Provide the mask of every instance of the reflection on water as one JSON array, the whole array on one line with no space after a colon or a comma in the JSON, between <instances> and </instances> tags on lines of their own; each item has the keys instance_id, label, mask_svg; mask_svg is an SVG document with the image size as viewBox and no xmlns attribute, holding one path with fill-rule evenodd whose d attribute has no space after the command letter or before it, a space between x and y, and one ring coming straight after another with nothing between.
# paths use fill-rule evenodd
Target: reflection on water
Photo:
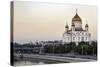
<instances>
[{"instance_id":1,"label":"reflection on water","mask_svg":"<svg viewBox=\"0 0 100 67\"><path fill-rule=\"evenodd\" d=\"M27 65L33 65L42 64L46 64L43 62L38 62L26 61L16 61L15 64L16 66Z\"/></svg>"},{"instance_id":2,"label":"reflection on water","mask_svg":"<svg viewBox=\"0 0 100 67\"><path fill-rule=\"evenodd\" d=\"M29 65L37 65L46 64L50 64L61 63L65 63L63 62L55 61L47 60L35 59L27 59L21 60L23 59L19 60L18 60L14 62L15 67L16 66Z\"/></svg>"}]
</instances>

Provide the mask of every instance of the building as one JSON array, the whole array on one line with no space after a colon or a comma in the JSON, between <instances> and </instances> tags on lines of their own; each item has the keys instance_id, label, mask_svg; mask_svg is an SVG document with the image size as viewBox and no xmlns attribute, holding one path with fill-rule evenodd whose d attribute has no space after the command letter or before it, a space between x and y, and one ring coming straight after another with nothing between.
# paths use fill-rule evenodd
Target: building
<instances>
[{"instance_id":1,"label":"building","mask_svg":"<svg viewBox=\"0 0 100 67\"><path fill-rule=\"evenodd\" d=\"M82 28L82 20L78 15L77 10L76 8L76 13L74 17L72 19L71 29L70 30L68 24L66 24L64 33L63 34L63 43L68 43L73 42L77 43L75 44L78 45L78 43L82 41L87 42L89 42L90 44L91 35L88 30L89 30L89 27L87 23L86 22L85 29Z\"/></svg>"}]
</instances>

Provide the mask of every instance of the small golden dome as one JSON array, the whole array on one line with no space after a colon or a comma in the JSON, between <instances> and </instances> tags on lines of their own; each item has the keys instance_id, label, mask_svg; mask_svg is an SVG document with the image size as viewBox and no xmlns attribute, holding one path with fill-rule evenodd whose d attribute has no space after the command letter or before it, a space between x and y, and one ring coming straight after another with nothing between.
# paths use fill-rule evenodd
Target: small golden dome
<instances>
[{"instance_id":1,"label":"small golden dome","mask_svg":"<svg viewBox=\"0 0 100 67\"><path fill-rule=\"evenodd\" d=\"M86 24L85 27L88 27L88 24Z\"/></svg>"},{"instance_id":2,"label":"small golden dome","mask_svg":"<svg viewBox=\"0 0 100 67\"><path fill-rule=\"evenodd\" d=\"M66 24L65 28L69 28L68 24L67 26Z\"/></svg>"}]
</instances>

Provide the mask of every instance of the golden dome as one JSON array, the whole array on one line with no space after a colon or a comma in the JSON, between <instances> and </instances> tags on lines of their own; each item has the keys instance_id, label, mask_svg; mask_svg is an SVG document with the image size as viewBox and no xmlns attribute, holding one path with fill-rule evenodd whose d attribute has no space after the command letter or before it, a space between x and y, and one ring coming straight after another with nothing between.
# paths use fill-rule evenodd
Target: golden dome
<instances>
[{"instance_id":1,"label":"golden dome","mask_svg":"<svg viewBox=\"0 0 100 67\"><path fill-rule=\"evenodd\" d=\"M76 14L72 19L72 21L81 21L81 19L78 15L77 12Z\"/></svg>"},{"instance_id":2,"label":"golden dome","mask_svg":"<svg viewBox=\"0 0 100 67\"><path fill-rule=\"evenodd\" d=\"M65 28L69 28L68 24L67 26L66 24Z\"/></svg>"},{"instance_id":3,"label":"golden dome","mask_svg":"<svg viewBox=\"0 0 100 67\"><path fill-rule=\"evenodd\" d=\"M86 24L85 27L88 27L88 24Z\"/></svg>"}]
</instances>

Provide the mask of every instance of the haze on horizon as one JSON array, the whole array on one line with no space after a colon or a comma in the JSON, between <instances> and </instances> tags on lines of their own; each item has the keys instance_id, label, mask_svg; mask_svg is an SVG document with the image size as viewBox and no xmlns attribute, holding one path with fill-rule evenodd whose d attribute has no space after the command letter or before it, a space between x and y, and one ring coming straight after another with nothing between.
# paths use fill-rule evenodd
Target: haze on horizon
<instances>
[{"instance_id":1,"label":"haze on horizon","mask_svg":"<svg viewBox=\"0 0 100 67\"><path fill-rule=\"evenodd\" d=\"M47 3L34 2L28 1L30 2L26 1L27 2L23 1L15 1L14 4L14 32L13 30L14 34L14 42L23 43L33 41L33 42L35 41L52 40L62 40L62 35L64 32L66 23L66 21L69 26L69 30L71 27L72 19L76 13L76 8L78 11L78 15L81 17L82 21L82 26L84 30L85 28L86 20L89 26L89 31L91 34L91 40L97 40L97 19L98 21L97 14L97 7L95 6L78 5L61 4Z\"/></svg>"}]
</instances>

